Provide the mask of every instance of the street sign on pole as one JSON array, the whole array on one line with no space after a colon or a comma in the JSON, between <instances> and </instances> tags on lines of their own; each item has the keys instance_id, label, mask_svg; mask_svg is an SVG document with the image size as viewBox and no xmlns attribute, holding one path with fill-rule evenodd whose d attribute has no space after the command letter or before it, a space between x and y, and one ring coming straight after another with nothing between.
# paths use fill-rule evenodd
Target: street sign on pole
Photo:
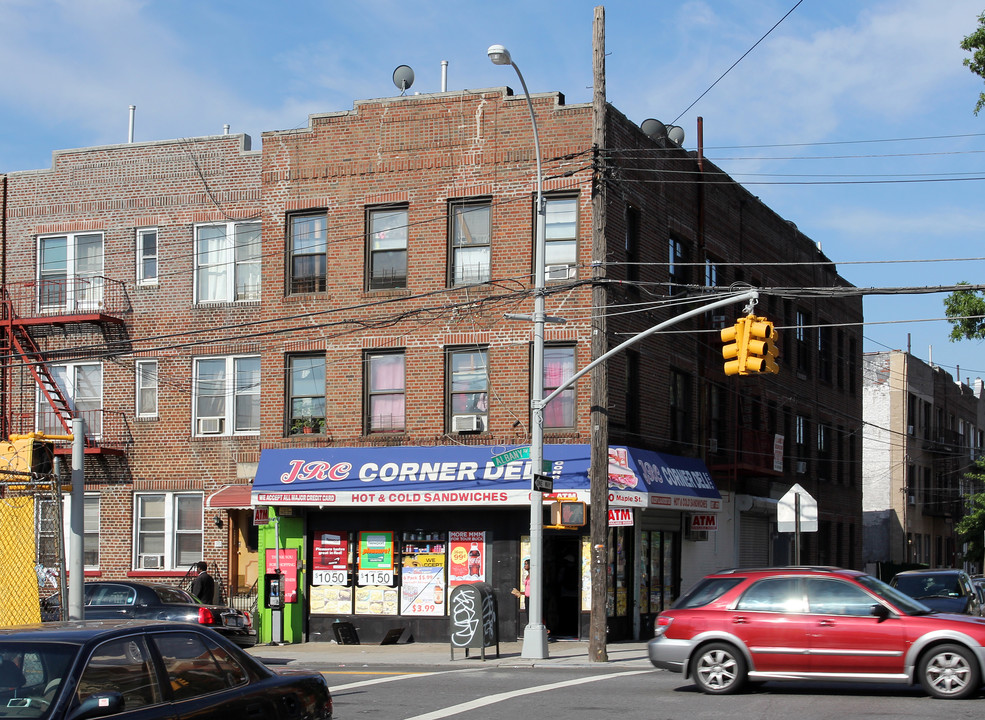
<instances>
[{"instance_id":1,"label":"street sign on pole","mask_svg":"<svg viewBox=\"0 0 985 720\"><path fill-rule=\"evenodd\" d=\"M501 454L492 456L491 459L495 467L501 467L513 461L530 459L530 446L525 447L519 447Z\"/></svg>"},{"instance_id":2,"label":"street sign on pole","mask_svg":"<svg viewBox=\"0 0 985 720\"><path fill-rule=\"evenodd\" d=\"M798 484L794 484L778 502L777 509L777 532L797 532L799 522L799 532L817 532L818 528L817 513L817 501L802 487ZM799 502L799 512L796 511Z\"/></svg>"},{"instance_id":3,"label":"street sign on pole","mask_svg":"<svg viewBox=\"0 0 985 720\"><path fill-rule=\"evenodd\" d=\"M553 478L554 477L535 473L533 476L533 491L549 493L553 492Z\"/></svg>"}]
</instances>

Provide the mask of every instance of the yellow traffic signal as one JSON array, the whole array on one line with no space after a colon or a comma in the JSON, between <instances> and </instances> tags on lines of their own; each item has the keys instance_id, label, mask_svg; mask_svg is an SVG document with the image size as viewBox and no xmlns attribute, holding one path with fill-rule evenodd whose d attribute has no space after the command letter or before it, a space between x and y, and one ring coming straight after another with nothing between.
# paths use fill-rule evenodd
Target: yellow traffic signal
<instances>
[{"instance_id":1,"label":"yellow traffic signal","mask_svg":"<svg viewBox=\"0 0 985 720\"><path fill-rule=\"evenodd\" d=\"M744 368L749 373L766 373L777 374L779 369L776 360L778 352L775 342L777 338L777 333L772 322L763 317L756 317L751 315L746 318L749 331L748 335Z\"/></svg>"},{"instance_id":2,"label":"yellow traffic signal","mask_svg":"<svg viewBox=\"0 0 985 720\"><path fill-rule=\"evenodd\" d=\"M748 317L738 318L733 327L728 327L721 330L721 340L726 344L722 349L722 355L725 360L724 369L726 375L746 374L746 366L747 346L749 335Z\"/></svg>"}]
</instances>

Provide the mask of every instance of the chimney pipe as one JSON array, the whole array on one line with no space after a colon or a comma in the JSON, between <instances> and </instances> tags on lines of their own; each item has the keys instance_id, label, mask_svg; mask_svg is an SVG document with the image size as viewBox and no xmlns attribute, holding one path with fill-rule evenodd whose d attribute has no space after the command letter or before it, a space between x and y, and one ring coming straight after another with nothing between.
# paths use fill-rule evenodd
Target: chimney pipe
<instances>
[{"instance_id":1,"label":"chimney pipe","mask_svg":"<svg viewBox=\"0 0 985 720\"><path fill-rule=\"evenodd\" d=\"M441 92L447 92L447 84L448 60L441 60Z\"/></svg>"},{"instance_id":2,"label":"chimney pipe","mask_svg":"<svg viewBox=\"0 0 985 720\"><path fill-rule=\"evenodd\" d=\"M135 113L136 105L129 105L129 124L128 139L128 143L134 143L134 125Z\"/></svg>"},{"instance_id":3,"label":"chimney pipe","mask_svg":"<svg viewBox=\"0 0 985 720\"><path fill-rule=\"evenodd\" d=\"M230 128L230 124L224 124L223 127L223 134L228 136Z\"/></svg>"}]
</instances>

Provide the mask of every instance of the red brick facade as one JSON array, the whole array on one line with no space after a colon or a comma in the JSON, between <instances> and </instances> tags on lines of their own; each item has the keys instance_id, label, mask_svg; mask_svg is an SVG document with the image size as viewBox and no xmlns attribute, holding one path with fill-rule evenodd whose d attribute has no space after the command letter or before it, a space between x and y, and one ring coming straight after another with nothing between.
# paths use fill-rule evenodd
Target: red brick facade
<instances>
[{"instance_id":1,"label":"red brick facade","mask_svg":"<svg viewBox=\"0 0 985 720\"><path fill-rule=\"evenodd\" d=\"M7 175L3 234L6 287L37 280L38 237L52 232L103 232L104 276L124 283L131 305L118 338L97 323L41 334L42 350L71 359L80 347L103 363L102 408L124 416L133 443L124 457L94 454L86 463L87 487L102 493L99 572L104 576L134 575L133 492L202 490L207 496L225 485L247 482L262 449L299 445L523 444L528 441L531 325L503 313L530 313L535 180L532 129L525 98L494 90L359 101L351 111L312 116L308 128L264 133L262 152L244 149L244 136L222 136L57 152L51 169ZM828 288L846 285L815 244L710 163L663 140L650 139L615 109L609 107L607 147L593 151L591 106L565 106L559 94L534 95L547 197L577 197L577 265L573 278L548 282L547 314L568 320L547 326L547 344L573 344L579 369L591 361L591 314L608 312L609 347L694 305L667 302L702 295L710 262L719 287L742 283L766 289L755 311L783 327L779 376L724 377L718 317L702 316L654 336L609 363L609 441L705 459L723 493L774 498L796 481L820 499L823 532L808 541L805 561L858 566L861 556L861 439L861 301L771 288ZM260 433L215 437L194 435L192 365L195 357L257 354L261 357ZM262 221L261 300L195 303L195 224L255 220ZM446 348L477 345L489 350L489 432L461 435L450 431L446 397ZM491 209L491 283L449 287L449 201L487 199ZM406 431L394 434L367 434L364 361L368 350L403 349L406 363ZM367 290L367 208L407 209L407 288ZM289 356L322 352L326 360L326 426L321 434L289 435L285 365ZM327 224L326 288L291 293L291 217L322 214ZM242 522L208 510L204 525L204 554L228 573L248 577L230 550L214 547L247 542ZM144 357L159 360L158 415L136 419L134 362ZM159 279L153 286L136 283L135 230L157 227ZM605 265L592 271L592 187L606 192ZM570 432L546 434L546 442L589 442L589 383L576 385L576 425ZM5 411L12 431L24 431L33 397L18 380L11 383ZM592 276L608 288L606 309L592 308ZM773 471L774 436L784 435L783 471ZM682 253L670 275L669 241L676 240ZM714 313L730 325L742 310L738 307Z\"/></svg>"}]
</instances>

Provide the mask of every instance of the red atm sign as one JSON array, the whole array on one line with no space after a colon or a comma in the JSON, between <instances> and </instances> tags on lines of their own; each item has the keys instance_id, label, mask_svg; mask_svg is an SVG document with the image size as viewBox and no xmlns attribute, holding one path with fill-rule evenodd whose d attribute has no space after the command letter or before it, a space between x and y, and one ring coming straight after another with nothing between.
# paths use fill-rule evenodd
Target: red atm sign
<instances>
[{"instance_id":1,"label":"red atm sign","mask_svg":"<svg viewBox=\"0 0 985 720\"><path fill-rule=\"evenodd\" d=\"M717 531L717 514L694 514L691 518L691 531Z\"/></svg>"},{"instance_id":2,"label":"red atm sign","mask_svg":"<svg viewBox=\"0 0 985 720\"><path fill-rule=\"evenodd\" d=\"M633 516L631 508L609 508L608 513L608 527L627 526L633 526Z\"/></svg>"}]
</instances>

